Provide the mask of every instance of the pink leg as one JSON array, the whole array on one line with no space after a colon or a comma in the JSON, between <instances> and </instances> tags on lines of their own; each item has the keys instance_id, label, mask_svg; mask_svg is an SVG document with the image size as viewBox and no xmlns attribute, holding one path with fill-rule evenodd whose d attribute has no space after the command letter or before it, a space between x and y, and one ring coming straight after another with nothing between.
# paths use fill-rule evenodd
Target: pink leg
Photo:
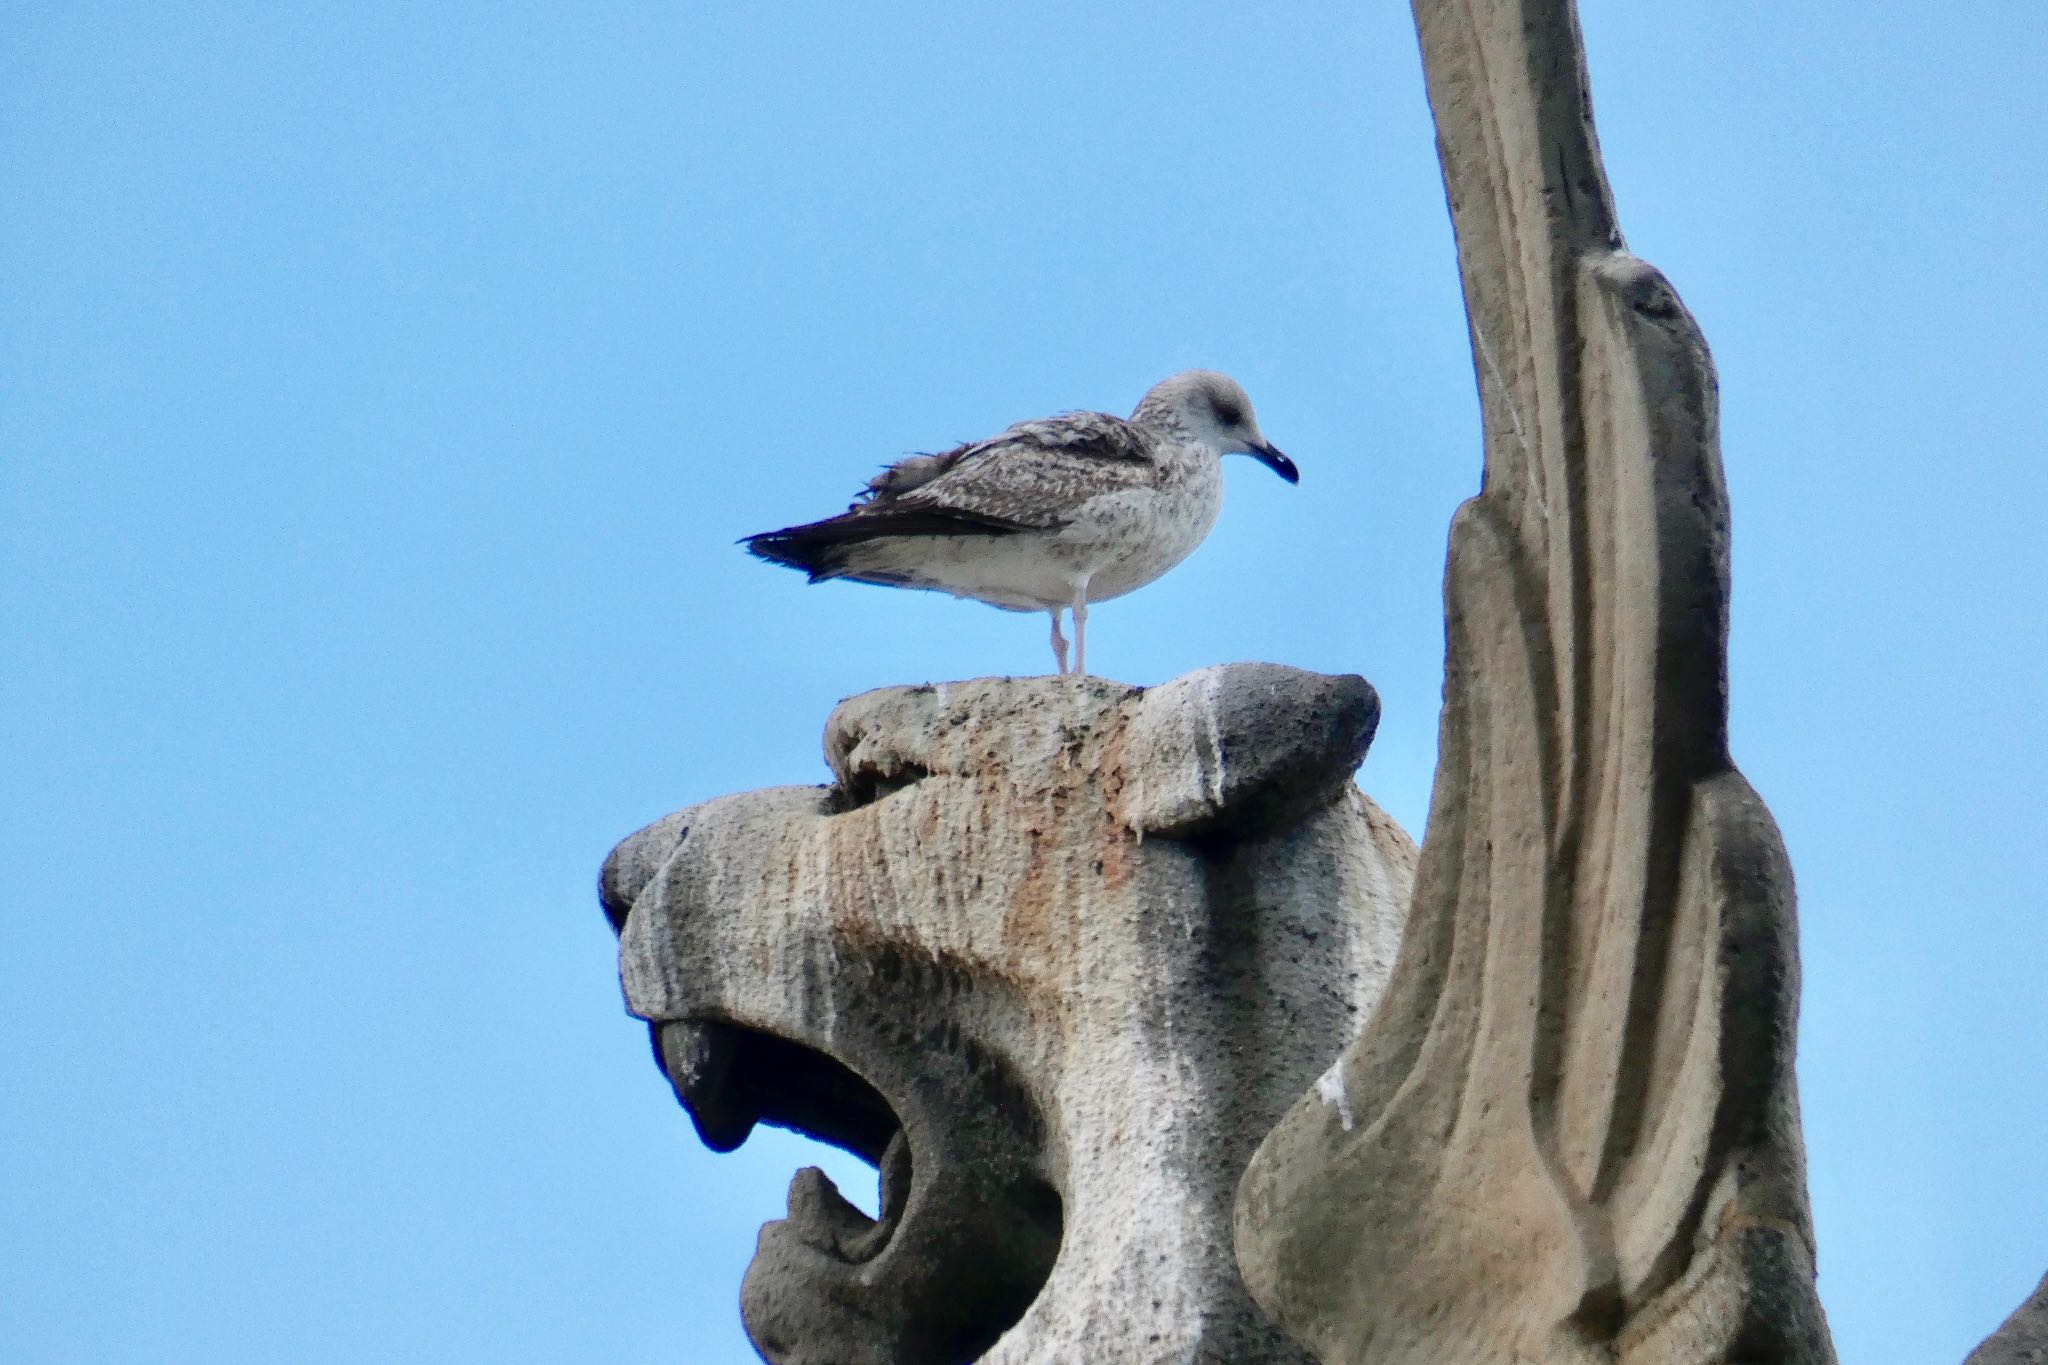
<instances>
[{"instance_id":1,"label":"pink leg","mask_svg":"<svg viewBox=\"0 0 2048 1365\"><path fill-rule=\"evenodd\" d=\"M1051 612L1051 641L1057 663L1058 672L1063 675L1068 671L1068 643L1061 631L1061 611L1056 609Z\"/></svg>"},{"instance_id":2,"label":"pink leg","mask_svg":"<svg viewBox=\"0 0 2048 1365\"><path fill-rule=\"evenodd\" d=\"M1074 624L1074 672L1078 675L1086 675L1085 654L1085 631L1088 612L1086 601L1086 583L1077 588L1072 608Z\"/></svg>"}]
</instances>

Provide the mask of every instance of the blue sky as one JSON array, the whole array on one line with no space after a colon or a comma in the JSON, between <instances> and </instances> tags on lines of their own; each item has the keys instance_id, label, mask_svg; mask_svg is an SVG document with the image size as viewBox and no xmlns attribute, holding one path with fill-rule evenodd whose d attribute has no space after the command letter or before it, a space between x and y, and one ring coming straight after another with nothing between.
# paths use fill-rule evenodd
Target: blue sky
<instances>
[{"instance_id":1,"label":"blue sky","mask_svg":"<svg viewBox=\"0 0 2048 1365\"><path fill-rule=\"evenodd\" d=\"M1235 373L1304 475L1299 490L1234 462L1222 525L1188 565L1091 619L1091 664L1134 683L1240 657L1367 674L1386 704L1363 784L1419 835L1434 761L1444 530L1478 478L1476 410L1447 220L1405 5L1164 6L102 5L70 0L0 14L0 438L0 1020L0 1343L18 1361L743 1361L737 1278L808 1144L768 1135L726 1158L699 1149L621 1004L592 878L611 842L670 809L733 789L820 778L819 727L837 698L877 685L1046 668L1043 623L935 597L803 582L743 557L735 537L835 510L878 462L1062 407L1128 408L1153 380L1195 363ZM1957 1361L2048 1269L2048 933L2040 909L2048 723L2041 231L2048 31L2036 3L1584 4L1603 141L1630 243L1678 284L1717 352L1735 521L1734 746L1783 825L1799 880L1806 976L1800 1070L1825 1298L1845 1361Z\"/></svg>"}]
</instances>

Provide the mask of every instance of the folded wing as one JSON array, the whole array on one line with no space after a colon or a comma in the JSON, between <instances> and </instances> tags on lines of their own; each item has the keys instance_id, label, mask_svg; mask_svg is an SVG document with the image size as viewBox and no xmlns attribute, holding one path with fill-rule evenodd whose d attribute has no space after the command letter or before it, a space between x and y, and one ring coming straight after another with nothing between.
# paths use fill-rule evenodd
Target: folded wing
<instances>
[{"instance_id":1,"label":"folded wing","mask_svg":"<svg viewBox=\"0 0 2048 1365\"><path fill-rule=\"evenodd\" d=\"M912 455L882 471L847 512L824 520L751 536L741 542L757 557L804 570L813 582L836 577L896 581L892 578L866 573L850 561L857 548L887 538L990 537L1059 530L1072 510L1093 496L1147 483L1153 476L1158 437L1106 413L1082 412L1017 424L995 437L933 454Z\"/></svg>"}]
</instances>

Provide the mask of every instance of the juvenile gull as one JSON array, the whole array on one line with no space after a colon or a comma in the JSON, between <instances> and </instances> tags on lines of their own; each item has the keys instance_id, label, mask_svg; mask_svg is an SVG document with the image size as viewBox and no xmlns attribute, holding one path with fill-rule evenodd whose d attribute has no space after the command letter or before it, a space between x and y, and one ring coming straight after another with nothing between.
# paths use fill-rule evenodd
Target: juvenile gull
<instances>
[{"instance_id":1,"label":"juvenile gull","mask_svg":"<svg viewBox=\"0 0 2048 1365\"><path fill-rule=\"evenodd\" d=\"M1153 581L1187 557L1214 526L1222 500L1221 455L1248 452L1290 483L1299 481L1294 463L1264 439L1243 388L1223 374L1195 369L1166 379L1148 391L1128 420L1097 412L1075 412L1016 424L994 437L933 454L912 455L882 470L845 514L744 539L750 553L807 572L812 583L832 578L941 591L1015 611L1043 610L1051 613L1053 649L1060 673L1071 671L1060 615L1070 609L1075 630L1071 672L1084 673L1087 605L1119 596Z\"/></svg>"}]
</instances>

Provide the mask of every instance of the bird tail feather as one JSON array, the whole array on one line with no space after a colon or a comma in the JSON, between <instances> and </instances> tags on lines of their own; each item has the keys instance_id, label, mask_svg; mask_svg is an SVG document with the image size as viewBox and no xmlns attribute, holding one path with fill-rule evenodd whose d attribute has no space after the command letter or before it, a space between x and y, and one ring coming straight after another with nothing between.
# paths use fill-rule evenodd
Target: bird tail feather
<instances>
[{"instance_id":1,"label":"bird tail feather","mask_svg":"<svg viewBox=\"0 0 2048 1365\"><path fill-rule=\"evenodd\" d=\"M1002 536L1033 528L1000 518L932 507L905 508L869 503L854 511L811 523L745 537L739 543L760 559L805 571L812 583L855 574L850 565L850 554L864 544L894 537Z\"/></svg>"}]
</instances>

